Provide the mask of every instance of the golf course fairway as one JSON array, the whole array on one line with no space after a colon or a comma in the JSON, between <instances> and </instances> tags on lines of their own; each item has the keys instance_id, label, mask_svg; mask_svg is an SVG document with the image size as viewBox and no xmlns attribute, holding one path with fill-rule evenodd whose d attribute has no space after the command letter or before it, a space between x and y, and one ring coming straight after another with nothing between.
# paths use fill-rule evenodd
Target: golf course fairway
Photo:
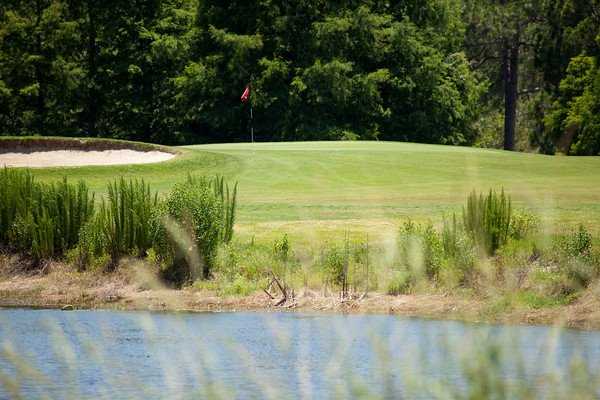
<instances>
[{"instance_id":1,"label":"golf course fairway","mask_svg":"<svg viewBox=\"0 0 600 400\"><path fill-rule=\"evenodd\" d=\"M548 231L559 231L582 223L595 232L600 228L600 158L553 156L473 148L393 142L358 142L341 142L244 143L185 146L180 148L181 155L172 160L155 164L65 168L34 169L35 175L46 182L66 176L71 180L84 179L100 197L106 190L106 183L119 176L142 178L160 192L168 190L176 182L184 180L187 174L204 175L222 174L229 180L239 182L237 227L240 235L275 236L285 232L301 241L334 237L347 230L353 233L372 233L374 239L397 229L398 223L407 218L438 224L445 215L460 211L468 194L474 190L504 189L511 197L515 208L529 210L539 216Z\"/></svg>"}]
</instances>

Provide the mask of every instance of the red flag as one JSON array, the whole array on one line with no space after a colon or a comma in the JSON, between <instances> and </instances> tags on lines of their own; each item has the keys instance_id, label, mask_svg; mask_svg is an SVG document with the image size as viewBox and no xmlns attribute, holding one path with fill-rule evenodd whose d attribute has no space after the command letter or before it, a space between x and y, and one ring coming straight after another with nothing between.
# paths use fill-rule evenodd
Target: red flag
<instances>
[{"instance_id":1,"label":"red flag","mask_svg":"<svg viewBox=\"0 0 600 400\"><path fill-rule=\"evenodd\" d=\"M249 99L250 95L250 87L251 86L247 85L240 99L242 103L247 103Z\"/></svg>"}]
</instances>

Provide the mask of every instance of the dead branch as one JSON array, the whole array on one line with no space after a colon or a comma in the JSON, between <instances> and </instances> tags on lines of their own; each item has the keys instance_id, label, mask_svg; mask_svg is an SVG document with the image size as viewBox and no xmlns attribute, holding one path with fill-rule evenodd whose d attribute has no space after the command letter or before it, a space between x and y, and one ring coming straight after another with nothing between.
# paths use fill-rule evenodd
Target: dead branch
<instances>
[{"instance_id":1,"label":"dead branch","mask_svg":"<svg viewBox=\"0 0 600 400\"><path fill-rule=\"evenodd\" d=\"M272 301L273 299L274 301L275 297L271 295L267 289L263 288L263 290Z\"/></svg>"}]
</instances>

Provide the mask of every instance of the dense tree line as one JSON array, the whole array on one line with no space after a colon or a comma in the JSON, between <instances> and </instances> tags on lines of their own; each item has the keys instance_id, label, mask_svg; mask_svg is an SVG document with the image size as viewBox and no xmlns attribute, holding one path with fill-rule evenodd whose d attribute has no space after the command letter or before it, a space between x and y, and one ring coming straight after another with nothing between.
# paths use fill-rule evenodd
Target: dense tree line
<instances>
[{"instance_id":1,"label":"dense tree line","mask_svg":"<svg viewBox=\"0 0 600 400\"><path fill-rule=\"evenodd\" d=\"M597 154L600 150L600 75L597 58L600 51L600 0L421 0L387 1L263 0L258 1L178 0L3 0L0 6L0 133L11 134L106 136L169 143L248 140L249 108L253 108L255 133L259 140L338 139L383 139L471 145L492 129L487 121L502 113L502 142L507 149L515 148L515 137L547 152L558 150L579 154ZM248 83L252 87L249 104L240 103L240 95ZM529 122L524 136L519 119Z\"/></svg>"}]
</instances>

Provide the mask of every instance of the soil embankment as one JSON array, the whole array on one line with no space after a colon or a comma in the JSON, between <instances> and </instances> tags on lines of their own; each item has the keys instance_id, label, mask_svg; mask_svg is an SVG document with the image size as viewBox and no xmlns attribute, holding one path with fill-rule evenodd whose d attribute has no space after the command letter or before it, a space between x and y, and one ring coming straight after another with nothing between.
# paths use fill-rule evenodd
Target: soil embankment
<instances>
[{"instance_id":1,"label":"soil embankment","mask_svg":"<svg viewBox=\"0 0 600 400\"><path fill-rule=\"evenodd\" d=\"M372 292L360 299L342 301L335 295L327 296L312 290L300 290L292 301L282 307L274 306L278 299L271 300L263 291L244 297L222 297L213 292L191 288L176 290L164 286L149 266L135 261L123 264L116 273L77 272L71 267L61 263L48 263L41 272L31 273L21 270L23 263L14 256L1 256L0 261L0 307L65 308L204 312L211 311L290 311L352 313L382 313L402 316L438 319L453 319L474 322L483 322L519 324L546 324L585 329L600 329L600 307L592 289L571 305L541 309L521 309L493 313L490 300L471 297L436 294L423 294L392 296Z\"/></svg>"}]
</instances>

